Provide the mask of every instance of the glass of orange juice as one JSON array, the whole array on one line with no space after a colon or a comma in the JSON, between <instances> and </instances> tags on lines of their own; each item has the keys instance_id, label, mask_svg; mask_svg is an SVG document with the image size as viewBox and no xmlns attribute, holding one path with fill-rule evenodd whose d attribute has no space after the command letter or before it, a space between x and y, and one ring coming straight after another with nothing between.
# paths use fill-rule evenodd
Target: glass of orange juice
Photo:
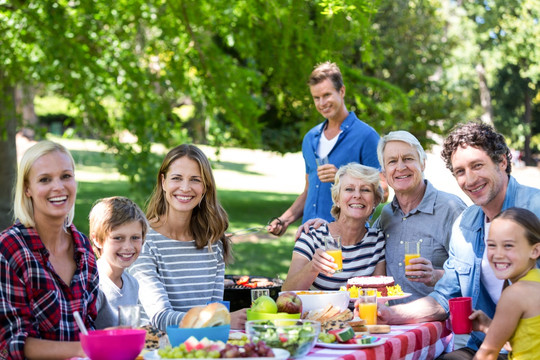
<instances>
[{"instance_id":1,"label":"glass of orange juice","mask_svg":"<svg viewBox=\"0 0 540 360\"><path fill-rule=\"evenodd\" d=\"M324 237L325 248L325 252L333 258L337 266L336 272L341 272L343 269L343 263L342 250L341 237L337 235L328 235Z\"/></svg>"},{"instance_id":2,"label":"glass of orange juice","mask_svg":"<svg viewBox=\"0 0 540 360\"><path fill-rule=\"evenodd\" d=\"M410 264L410 260L415 258L419 258L420 256L420 241L406 241L405 244L405 257L404 255L405 266L411 265ZM407 275L408 278L417 278L417 276L409 276Z\"/></svg>"},{"instance_id":3,"label":"glass of orange juice","mask_svg":"<svg viewBox=\"0 0 540 360\"><path fill-rule=\"evenodd\" d=\"M358 299L355 305L358 310L358 316L363 319L366 323L366 325L377 325L377 290L372 288L359 288Z\"/></svg>"}]
</instances>

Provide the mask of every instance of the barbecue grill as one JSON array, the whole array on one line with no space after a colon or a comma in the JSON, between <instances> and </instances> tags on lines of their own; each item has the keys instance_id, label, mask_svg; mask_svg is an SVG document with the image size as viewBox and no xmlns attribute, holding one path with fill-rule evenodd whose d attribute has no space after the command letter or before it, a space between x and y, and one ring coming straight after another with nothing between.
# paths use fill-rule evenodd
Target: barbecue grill
<instances>
[{"instance_id":1,"label":"barbecue grill","mask_svg":"<svg viewBox=\"0 0 540 360\"><path fill-rule=\"evenodd\" d=\"M269 292L269 296L276 300L279 295L283 281L279 279L260 276L250 276L250 281L255 278L260 279L267 279L275 284L272 286L264 286L253 288L246 286L236 284L236 281L242 276L238 275L225 275L225 279L229 279L233 281L235 285L225 285L224 294L224 300L230 302L230 311L235 311L243 308L247 308L251 307L251 290L267 289Z\"/></svg>"}]
</instances>

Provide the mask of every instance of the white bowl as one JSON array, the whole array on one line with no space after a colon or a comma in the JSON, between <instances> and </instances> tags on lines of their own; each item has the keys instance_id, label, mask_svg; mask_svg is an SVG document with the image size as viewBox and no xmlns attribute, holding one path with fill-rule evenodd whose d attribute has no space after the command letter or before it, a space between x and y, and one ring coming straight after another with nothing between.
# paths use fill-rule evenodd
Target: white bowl
<instances>
[{"instance_id":1,"label":"white bowl","mask_svg":"<svg viewBox=\"0 0 540 360\"><path fill-rule=\"evenodd\" d=\"M302 302L302 312L305 313L312 310L316 310L325 308L329 304L339 307L342 311L348 308L349 303L350 295L348 291L332 291L310 290L303 291L294 291L300 298Z\"/></svg>"}]
</instances>

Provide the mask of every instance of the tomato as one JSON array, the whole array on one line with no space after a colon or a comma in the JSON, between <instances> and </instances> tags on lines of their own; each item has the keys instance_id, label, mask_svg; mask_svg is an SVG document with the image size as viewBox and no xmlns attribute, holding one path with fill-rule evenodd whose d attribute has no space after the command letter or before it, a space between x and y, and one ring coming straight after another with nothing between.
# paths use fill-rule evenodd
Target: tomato
<instances>
[{"instance_id":1,"label":"tomato","mask_svg":"<svg viewBox=\"0 0 540 360\"><path fill-rule=\"evenodd\" d=\"M248 283L249 281L249 276L241 276L236 282L237 285L244 285Z\"/></svg>"}]
</instances>

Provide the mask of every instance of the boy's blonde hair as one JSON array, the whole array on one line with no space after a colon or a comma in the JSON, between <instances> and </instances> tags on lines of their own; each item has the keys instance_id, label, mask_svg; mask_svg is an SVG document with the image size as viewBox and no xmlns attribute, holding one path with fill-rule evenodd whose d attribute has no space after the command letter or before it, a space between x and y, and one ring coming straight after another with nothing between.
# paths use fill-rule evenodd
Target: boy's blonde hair
<instances>
[{"instance_id":1,"label":"boy's blonde hair","mask_svg":"<svg viewBox=\"0 0 540 360\"><path fill-rule=\"evenodd\" d=\"M143 243L148 230L148 223L143 212L135 202L125 197L116 196L97 200L92 209L89 215L90 230L90 236L93 241L93 248L97 255L101 255L102 250L97 245L103 246L106 238L115 228L124 224L132 222L140 222L142 229L142 233Z\"/></svg>"}]
</instances>

